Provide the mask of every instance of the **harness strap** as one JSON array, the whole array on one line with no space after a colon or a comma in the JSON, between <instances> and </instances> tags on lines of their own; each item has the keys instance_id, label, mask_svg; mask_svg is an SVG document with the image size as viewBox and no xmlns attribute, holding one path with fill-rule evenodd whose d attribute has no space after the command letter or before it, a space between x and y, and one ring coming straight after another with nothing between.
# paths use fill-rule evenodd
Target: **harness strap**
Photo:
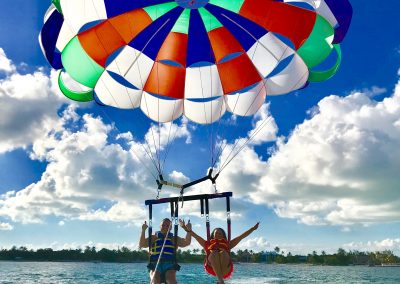
<instances>
[{"instance_id":1,"label":"harness strap","mask_svg":"<svg viewBox=\"0 0 400 284\"><path fill-rule=\"evenodd\" d=\"M207 241L210 241L210 229L209 212L209 202L208 198L205 198L205 209L206 223L207 237Z\"/></svg>"},{"instance_id":2,"label":"harness strap","mask_svg":"<svg viewBox=\"0 0 400 284\"><path fill-rule=\"evenodd\" d=\"M226 202L227 218L227 226L228 242L232 241L231 240L231 225L230 208L230 198L228 195L226 198Z\"/></svg>"},{"instance_id":3,"label":"harness strap","mask_svg":"<svg viewBox=\"0 0 400 284\"><path fill-rule=\"evenodd\" d=\"M175 250L174 257L174 263L177 264L177 253L178 243L177 245L178 239L178 211L179 205L178 207L178 202L175 202L175 216L174 223L175 221L174 228L174 252Z\"/></svg>"},{"instance_id":4,"label":"harness strap","mask_svg":"<svg viewBox=\"0 0 400 284\"><path fill-rule=\"evenodd\" d=\"M150 204L149 207L149 222L148 235L150 236L148 236L149 252L151 252L152 244L152 204Z\"/></svg>"}]
</instances>

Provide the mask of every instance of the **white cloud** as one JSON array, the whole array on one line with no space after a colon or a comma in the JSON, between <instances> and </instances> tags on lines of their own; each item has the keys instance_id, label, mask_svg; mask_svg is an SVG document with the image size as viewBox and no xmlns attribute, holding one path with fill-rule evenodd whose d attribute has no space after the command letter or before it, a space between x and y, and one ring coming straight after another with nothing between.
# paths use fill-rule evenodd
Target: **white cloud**
<instances>
[{"instance_id":1,"label":"white cloud","mask_svg":"<svg viewBox=\"0 0 400 284\"><path fill-rule=\"evenodd\" d=\"M372 94L382 93L384 89L376 87L364 93L355 92L346 97L330 96L321 100L313 110L311 118L298 125L287 139L279 138L271 157L266 161L257 155L252 146L248 145L232 162L218 179L219 185L235 192L236 196L244 197L257 204L263 204L273 208L280 217L293 218L305 224L314 225L337 225L348 226L356 223L367 224L385 222L395 222L400 220L400 193L398 189L400 182L398 171L400 167L400 152L397 148L400 144L400 83L398 83L392 95L379 102L372 99ZM232 143L226 148L233 148ZM223 156L221 160L227 159Z\"/></svg>"},{"instance_id":2,"label":"white cloud","mask_svg":"<svg viewBox=\"0 0 400 284\"><path fill-rule=\"evenodd\" d=\"M95 247L97 251L98 251L104 248L106 249L115 250L121 249L123 247L129 248L131 250L138 250L138 244L134 243L105 243L89 241L90 242L82 243L75 242L69 243L64 243L54 242L50 244L46 243L40 244L28 244L16 245L17 247L22 246L26 247L29 250L36 250L46 248L50 248L54 250L64 250L72 249L74 250L79 249L84 250L88 247L90 248ZM2 249L9 249L12 247L6 248L8 247L0 247Z\"/></svg>"},{"instance_id":3,"label":"white cloud","mask_svg":"<svg viewBox=\"0 0 400 284\"><path fill-rule=\"evenodd\" d=\"M77 218L80 220L96 220L118 222L129 222L132 220L138 220L138 221L146 219L146 214L141 205L136 202L135 203L129 202L121 201L114 204L107 210L101 209L96 210L83 213Z\"/></svg>"},{"instance_id":4,"label":"white cloud","mask_svg":"<svg viewBox=\"0 0 400 284\"><path fill-rule=\"evenodd\" d=\"M50 78L40 70L38 70L32 74L20 74L13 68L9 68L9 72L8 76L0 80L0 153L11 151L17 148L24 148L47 132L54 128L57 124L58 118L57 111L60 107L66 101L56 88L56 73L53 71ZM2 60L8 60L1 48L0 51L0 66Z\"/></svg>"},{"instance_id":5,"label":"white cloud","mask_svg":"<svg viewBox=\"0 0 400 284\"><path fill-rule=\"evenodd\" d=\"M353 242L342 245L344 249L349 250L367 251L371 252L388 250L393 251L397 256L400 252L400 238L391 239L386 239L380 240L361 242Z\"/></svg>"},{"instance_id":6,"label":"white cloud","mask_svg":"<svg viewBox=\"0 0 400 284\"><path fill-rule=\"evenodd\" d=\"M3 49L1 47L0 50L0 72L4 72L9 73L15 72L16 68L15 66L10 59L8 59Z\"/></svg>"},{"instance_id":7,"label":"white cloud","mask_svg":"<svg viewBox=\"0 0 400 284\"><path fill-rule=\"evenodd\" d=\"M356 223L394 222L400 220L400 195L398 188L400 181L398 173L400 166L400 152L397 147L400 143L400 82L396 87L393 95L380 102L372 100L369 93L353 93L346 97L329 96L318 103L318 111L312 118L297 126L286 142L279 142L276 151L265 166L259 184L253 186L250 195L254 202L273 205L278 216L297 219L302 223L315 225L322 224L348 225Z\"/></svg>"},{"instance_id":8,"label":"white cloud","mask_svg":"<svg viewBox=\"0 0 400 284\"><path fill-rule=\"evenodd\" d=\"M77 116L74 106L69 106L61 115L57 129L48 132L42 138L34 141L32 148L31 158L48 162L47 167L39 181L17 192L9 192L0 197L0 216L6 217L15 222L30 223L37 223L42 222L45 216L52 215L61 217L65 220L73 219L86 220L97 220L117 222L140 222L146 219L147 213L142 202L146 198L152 198L156 193L155 181L146 169L152 166L143 152L143 145L130 139L132 135L118 134L128 141L129 146L126 150L118 144L110 144L108 140L112 136L113 126L104 124L101 119L87 114L82 117ZM143 163L148 162L147 168Z\"/></svg>"},{"instance_id":9,"label":"white cloud","mask_svg":"<svg viewBox=\"0 0 400 284\"><path fill-rule=\"evenodd\" d=\"M189 178L184 175L183 173L175 171L172 171L169 176L170 180L175 183L182 185L185 184L189 182Z\"/></svg>"},{"instance_id":10,"label":"white cloud","mask_svg":"<svg viewBox=\"0 0 400 284\"><path fill-rule=\"evenodd\" d=\"M269 112L269 104L264 104L254 116L254 122L253 129L248 133L248 137L251 137L250 143L253 145L259 145L266 142L271 142L276 140L278 138L276 137L278 130L278 128L273 118Z\"/></svg>"},{"instance_id":11,"label":"white cloud","mask_svg":"<svg viewBox=\"0 0 400 284\"><path fill-rule=\"evenodd\" d=\"M9 231L13 230L13 226L11 224L7 223L0 222L0 231Z\"/></svg>"},{"instance_id":12,"label":"white cloud","mask_svg":"<svg viewBox=\"0 0 400 284\"><path fill-rule=\"evenodd\" d=\"M159 124L153 124L145 135L145 139L150 147L151 145L151 150L154 155L158 154L157 151L161 151L165 149L169 145L172 140L180 138L186 138L186 143L191 143L191 135L188 129L188 125L185 118L183 119L180 125L171 122L158 125Z\"/></svg>"},{"instance_id":13,"label":"white cloud","mask_svg":"<svg viewBox=\"0 0 400 284\"><path fill-rule=\"evenodd\" d=\"M117 143L110 145L108 139L112 136L111 131L116 132L114 125L106 125L98 118L86 115L81 118L76 112L77 104L68 105L60 116L60 107L70 102L58 91L56 73L52 73L50 78L39 69L31 74L19 74L14 67L2 67L2 70L7 70L7 76L0 80L0 154L19 148L28 149L28 145L33 147L29 158L46 162L47 166L40 180L17 192L11 191L0 196L0 215L15 222L30 223L38 223L43 221L44 216L51 215L59 216L65 219L97 220L127 222L145 219L146 213L141 203L144 197L155 193L155 182L147 170L152 166L144 150L146 145L133 140L132 132L116 134L116 140L129 146L123 147ZM164 124L159 128L155 125L144 135L150 145L154 145L153 139L158 139L161 150L174 139L186 137L186 143L190 143L190 133L183 118L180 124ZM0 54L1 62L9 62L9 66L14 66L1 49ZM172 175L178 176L175 171Z\"/></svg>"},{"instance_id":14,"label":"white cloud","mask_svg":"<svg viewBox=\"0 0 400 284\"><path fill-rule=\"evenodd\" d=\"M254 238L246 239L239 243L234 249L236 251L240 249L240 250L244 250L246 250L244 249L256 251L254 252L267 251L272 250L270 243L263 237L256 237Z\"/></svg>"}]
</instances>

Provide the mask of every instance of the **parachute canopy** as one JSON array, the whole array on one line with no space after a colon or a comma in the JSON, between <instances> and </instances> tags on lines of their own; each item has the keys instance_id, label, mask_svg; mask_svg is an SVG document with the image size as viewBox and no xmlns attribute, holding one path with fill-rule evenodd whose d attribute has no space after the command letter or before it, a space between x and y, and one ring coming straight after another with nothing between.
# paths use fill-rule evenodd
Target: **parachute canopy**
<instances>
[{"instance_id":1,"label":"parachute canopy","mask_svg":"<svg viewBox=\"0 0 400 284\"><path fill-rule=\"evenodd\" d=\"M304 87L309 82L326 80L336 72L341 60L340 44L350 25L352 9L348 0L172 0L53 0L44 18L44 24L39 38L43 52L54 69L61 69L58 86L66 96L77 101L95 101L100 104L127 109L140 107L143 112L154 121L165 122L171 121L183 115L197 123L208 124L217 120L227 111L243 116L253 115L264 102L266 95L285 94ZM336 62L322 72L320 67L330 58L331 53L336 53Z\"/></svg>"}]
</instances>

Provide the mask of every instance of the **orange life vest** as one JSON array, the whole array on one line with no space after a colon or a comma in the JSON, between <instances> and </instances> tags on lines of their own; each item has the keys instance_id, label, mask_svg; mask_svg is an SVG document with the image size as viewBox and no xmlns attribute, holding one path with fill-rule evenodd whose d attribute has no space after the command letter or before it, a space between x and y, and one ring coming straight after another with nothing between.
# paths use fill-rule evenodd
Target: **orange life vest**
<instances>
[{"instance_id":1,"label":"orange life vest","mask_svg":"<svg viewBox=\"0 0 400 284\"><path fill-rule=\"evenodd\" d=\"M210 241L206 241L205 245L206 257L204 264L205 271L209 274L215 276L216 276L216 273L208 262L208 257L212 250L224 250L230 253L230 247L229 242L225 239L211 239ZM231 276L232 272L233 274L234 269L232 261L231 260L229 265L230 267L228 271L224 277L222 278L227 279Z\"/></svg>"},{"instance_id":2,"label":"orange life vest","mask_svg":"<svg viewBox=\"0 0 400 284\"><path fill-rule=\"evenodd\" d=\"M211 240L206 242L206 250L207 252L215 250L224 250L228 252L230 252L230 248L229 243L226 239L211 239Z\"/></svg>"}]
</instances>

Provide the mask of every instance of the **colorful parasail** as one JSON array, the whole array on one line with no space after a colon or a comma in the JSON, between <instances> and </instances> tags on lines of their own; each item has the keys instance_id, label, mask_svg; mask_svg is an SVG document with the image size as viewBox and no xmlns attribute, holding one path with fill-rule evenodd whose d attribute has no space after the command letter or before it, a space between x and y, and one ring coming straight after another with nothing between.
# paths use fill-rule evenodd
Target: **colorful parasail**
<instances>
[{"instance_id":1,"label":"colorful parasail","mask_svg":"<svg viewBox=\"0 0 400 284\"><path fill-rule=\"evenodd\" d=\"M60 69L59 87L66 96L75 101L95 101L100 104L126 109L140 108L148 117L157 122L169 122L183 115L195 123L210 124L219 119L226 111L242 116L254 115L263 103L267 95L286 94L305 87L308 83L326 80L335 74L340 64L341 56L340 44L348 31L352 15L352 8L348 0L138 0L53 0L44 18L44 24L39 39L44 54L53 68Z\"/></svg>"}]
</instances>

